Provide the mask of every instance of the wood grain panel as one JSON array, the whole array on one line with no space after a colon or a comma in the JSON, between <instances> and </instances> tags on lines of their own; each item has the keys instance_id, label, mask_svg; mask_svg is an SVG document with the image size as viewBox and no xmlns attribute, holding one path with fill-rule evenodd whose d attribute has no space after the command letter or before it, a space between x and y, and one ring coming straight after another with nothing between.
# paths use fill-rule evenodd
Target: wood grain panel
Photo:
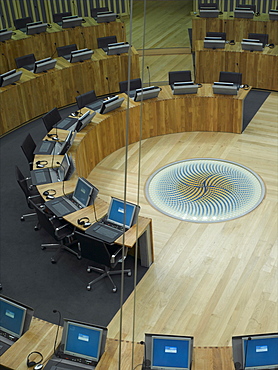
<instances>
[{"instance_id":1,"label":"wood grain panel","mask_svg":"<svg viewBox=\"0 0 278 370\"><path fill-rule=\"evenodd\" d=\"M87 22L82 24L82 27L71 28L63 29L56 24L51 24L52 27L47 29L48 32L29 36L18 30L14 31L16 33L12 37L12 39L0 44L0 73L3 73L11 69L16 68L15 58L25 55L33 53L36 59L37 60L51 56L53 57L57 56L56 49L58 47L71 44L76 44L78 48L86 48L97 49L97 38L100 37L115 35L118 42L122 41L126 41L125 30L124 24L118 20L114 22L97 24L97 22L91 18L85 18Z\"/></svg>"},{"instance_id":2,"label":"wood grain panel","mask_svg":"<svg viewBox=\"0 0 278 370\"><path fill-rule=\"evenodd\" d=\"M227 40L234 40L239 43L243 38L247 38L249 33L267 33L269 36L269 43L278 44L278 26L276 21L271 21L268 19L268 15L264 14L258 17L255 17L252 19L234 18L229 16L227 12L217 18L202 18L195 16L192 17L192 41L193 51L195 48L195 40L203 40L206 35L206 32L226 32Z\"/></svg>"},{"instance_id":3,"label":"wood grain panel","mask_svg":"<svg viewBox=\"0 0 278 370\"><path fill-rule=\"evenodd\" d=\"M219 80L219 75L220 71L238 72L242 73L242 82L256 88L278 91L278 80L276 77L278 74L278 46L276 46L272 49L266 47L262 52L256 51L253 52L242 50L239 42L234 45L225 45L225 49L211 49L203 47L203 41L196 41L196 81L203 83L212 83Z\"/></svg>"}]
</instances>

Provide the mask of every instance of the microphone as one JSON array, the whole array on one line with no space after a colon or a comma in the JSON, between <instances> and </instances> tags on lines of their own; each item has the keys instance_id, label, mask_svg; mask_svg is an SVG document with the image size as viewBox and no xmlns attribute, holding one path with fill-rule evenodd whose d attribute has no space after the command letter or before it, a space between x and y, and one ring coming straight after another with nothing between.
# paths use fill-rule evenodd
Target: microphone
<instances>
[{"instance_id":1,"label":"microphone","mask_svg":"<svg viewBox=\"0 0 278 370\"><path fill-rule=\"evenodd\" d=\"M58 313L59 315L58 327L57 328L55 340L54 345L54 355L59 357L57 351L58 348L56 348L57 341L59 329L60 327L61 318L61 314L60 311L59 311L55 309L54 308L53 313Z\"/></svg>"},{"instance_id":2,"label":"microphone","mask_svg":"<svg viewBox=\"0 0 278 370\"><path fill-rule=\"evenodd\" d=\"M151 86L150 75L150 71L149 66L146 67L148 71L149 82L149 86Z\"/></svg>"}]
</instances>

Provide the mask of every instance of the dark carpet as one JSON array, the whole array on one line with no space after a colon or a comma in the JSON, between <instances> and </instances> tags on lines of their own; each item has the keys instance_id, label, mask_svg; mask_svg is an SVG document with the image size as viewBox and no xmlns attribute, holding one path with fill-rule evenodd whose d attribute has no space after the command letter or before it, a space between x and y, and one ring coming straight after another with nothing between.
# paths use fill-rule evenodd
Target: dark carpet
<instances>
[{"instance_id":1,"label":"dark carpet","mask_svg":"<svg viewBox=\"0 0 278 370\"><path fill-rule=\"evenodd\" d=\"M2 137L0 141L0 231L0 282L3 286L2 294L34 307L36 317L52 322L57 323L57 316L52 313L53 309L59 310L64 317L107 326L120 307L120 289L116 293L112 293L112 288L108 279L103 280L92 287L91 291L86 290L87 283L92 279L95 273L87 273L86 268L89 263L86 259L79 260L72 254L64 252L56 265L50 262L53 251L40 249L41 243L54 242L44 230L34 231L36 217L30 218L23 222L19 221L21 215L29 212L25 198L15 179L15 164L19 167L27 177L29 171L27 161L20 147L27 133L31 133L35 141L39 142L46 133L41 117ZM269 92L257 90L252 90L245 100L243 125L245 129L252 118L268 96ZM125 277L124 294L124 300L133 292L133 277ZM134 270L134 260L132 256L128 256L125 262L125 267ZM75 111L76 106L72 106L61 110L62 117L66 117L69 113ZM140 266L139 261L137 282L141 279L147 269ZM114 283L120 288L120 276L113 276Z\"/></svg>"},{"instance_id":2,"label":"dark carpet","mask_svg":"<svg viewBox=\"0 0 278 370\"><path fill-rule=\"evenodd\" d=\"M84 259L78 260L75 256L67 252L63 252L57 264L52 264L50 259L55 251L50 249L44 251L40 247L41 243L50 243L55 242L45 230L35 231L36 217L27 218L23 222L19 220L22 214L31 212L26 203L24 194L16 182L14 165L18 166L27 177L29 171L27 161L20 147L27 133L31 133L35 141L39 142L46 133L42 119L38 119L8 134L0 139L1 169L0 210L0 281L3 287L1 294L17 300L34 308L34 316L57 324L57 314L52 313L53 309L59 310L64 318L75 319L100 325L107 326L120 307L120 297L121 275L113 276L113 280L118 288L117 292L113 294L111 282L106 278L93 286L91 291L87 291L86 286L89 281L98 276L95 272L88 273L86 269L91 261ZM134 275L130 277L125 276L124 285L124 301L133 290L134 282ZM134 273L134 259L131 255L125 259L125 268L131 268ZM140 266L140 260L137 264L138 268L137 283L148 269ZM67 107L61 111L62 117L66 117L70 112L74 111L76 107Z\"/></svg>"}]
</instances>

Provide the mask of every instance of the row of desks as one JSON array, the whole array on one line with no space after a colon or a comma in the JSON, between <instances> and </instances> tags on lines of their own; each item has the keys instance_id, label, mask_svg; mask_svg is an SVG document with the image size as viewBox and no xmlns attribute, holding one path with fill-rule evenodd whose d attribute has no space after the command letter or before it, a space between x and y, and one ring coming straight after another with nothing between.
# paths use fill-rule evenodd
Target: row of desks
<instances>
[{"instance_id":1,"label":"row of desks","mask_svg":"<svg viewBox=\"0 0 278 370\"><path fill-rule=\"evenodd\" d=\"M57 23L50 24L45 33L31 35L27 35L19 30L15 30L11 40L0 43L0 73L3 73L11 69L16 68L15 58L25 55L33 53L36 59L37 60L51 56L56 57L57 55L56 48L59 47L72 44L76 44L79 49L87 47L94 50L98 48L97 38L102 37L115 35L118 42L126 41L125 24L118 20L108 23L98 23L92 18L86 17L84 22L81 27L69 28L63 29Z\"/></svg>"},{"instance_id":2,"label":"row of desks","mask_svg":"<svg viewBox=\"0 0 278 370\"><path fill-rule=\"evenodd\" d=\"M19 370L27 370L27 357L31 352L36 351L40 352L44 358L44 365L50 359L53 353L55 338L57 331L57 325L33 317L29 330L0 357L0 369ZM120 370L130 370L132 367L132 351L134 351L133 364L133 368L138 365L139 370L144 358L144 346L139 343L134 343L126 341L121 341L121 354L119 354L119 340L107 338L105 351L96 367L96 370L113 370L118 369L119 360L121 364ZM217 369L233 370L232 351L232 347L194 347L193 356L192 370L213 370ZM41 357L33 355L31 360L38 361ZM61 339L62 330L59 330L59 334L57 344Z\"/></svg>"}]
</instances>

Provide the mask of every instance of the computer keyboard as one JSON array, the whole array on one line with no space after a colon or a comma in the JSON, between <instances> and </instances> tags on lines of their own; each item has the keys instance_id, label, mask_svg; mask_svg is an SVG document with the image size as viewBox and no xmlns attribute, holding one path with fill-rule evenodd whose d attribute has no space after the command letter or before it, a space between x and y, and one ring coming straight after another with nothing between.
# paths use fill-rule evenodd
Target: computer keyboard
<instances>
[{"instance_id":1,"label":"computer keyboard","mask_svg":"<svg viewBox=\"0 0 278 370\"><path fill-rule=\"evenodd\" d=\"M100 225L94 229L97 233L101 233L100 234L109 238L113 238L117 236L118 234L118 232L114 231L111 229L109 229L106 227Z\"/></svg>"}]
</instances>

